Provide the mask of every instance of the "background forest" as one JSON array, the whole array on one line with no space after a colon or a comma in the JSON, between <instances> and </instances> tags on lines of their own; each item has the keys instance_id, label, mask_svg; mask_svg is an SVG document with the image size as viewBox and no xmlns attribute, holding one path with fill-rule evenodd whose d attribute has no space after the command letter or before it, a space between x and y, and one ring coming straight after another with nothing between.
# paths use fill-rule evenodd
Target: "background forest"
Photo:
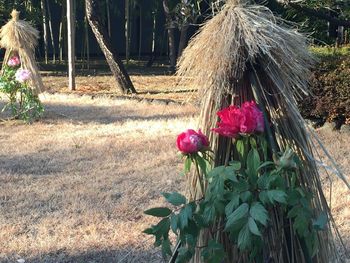
<instances>
[{"instance_id":1,"label":"background forest","mask_svg":"<svg viewBox=\"0 0 350 263\"><path fill-rule=\"evenodd\" d=\"M103 0L94 2L98 8L97 13L114 47L120 55L129 58L138 59L142 58L147 59L164 56L173 52L173 56L180 55L188 40L196 31L201 23L211 16L215 10L221 3L213 0ZM270 7L272 11L290 21L297 22L299 29L310 34L314 43L323 45L348 42L348 28L350 24L350 1L344 0L311 0L301 1L279 0L256 0L256 2L264 4ZM68 1L58 0L35 0L31 1L5 0L0 0L0 25L5 24L12 9L15 8L21 11L21 17L32 23L41 32L40 47L37 54L40 58L56 62L65 60L67 55L67 13L66 6ZM76 43L76 56L79 58L98 57L102 55L101 51L89 26L85 11L85 0L76 0L74 4ZM170 62L174 65L174 58L170 58ZM173 41L174 47L167 44Z\"/></svg>"}]
</instances>

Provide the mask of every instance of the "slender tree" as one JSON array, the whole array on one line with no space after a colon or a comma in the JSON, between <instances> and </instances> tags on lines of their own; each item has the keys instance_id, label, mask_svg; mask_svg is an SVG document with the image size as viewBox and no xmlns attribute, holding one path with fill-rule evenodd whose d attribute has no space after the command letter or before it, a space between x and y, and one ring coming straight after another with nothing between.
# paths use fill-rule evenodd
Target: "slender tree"
<instances>
[{"instance_id":1,"label":"slender tree","mask_svg":"<svg viewBox=\"0 0 350 263\"><path fill-rule=\"evenodd\" d=\"M86 8L86 12L87 18L94 34L99 45L115 78L118 89L123 93L137 93L126 70L122 62L118 56L112 45L109 37L104 25L102 23L98 12L100 0L85 0Z\"/></svg>"},{"instance_id":2,"label":"slender tree","mask_svg":"<svg viewBox=\"0 0 350 263\"><path fill-rule=\"evenodd\" d=\"M174 70L176 66L176 56L175 37L175 25L172 17L170 11L168 0L163 0L163 6L166 18L167 25L168 39L169 51L170 65L172 70Z\"/></svg>"},{"instance_id":3,"label":"slender tree","mask_svg":"<svg viewBox=\"0 0 350 263\"><path fill-rule=\"evenodd\" d=\"M76 87L75 82L75 23L74 4L74 0L67 0L67 18L68 46L68 62L69 82L69 89L74 91Z\"/></svg>"},{"instance_id":4,"label":"slender tree","mask_svg":"<svg viewBox=\"0 0 350 263\"><path fill-rule=\"evenodd\" d=\"M41 0L40 2L42 14L42 19L43 31L44 49L45 62L47 65L48 61L48 34L47 19L46 4L45 0Z\"/></svg>"}]
</instances>

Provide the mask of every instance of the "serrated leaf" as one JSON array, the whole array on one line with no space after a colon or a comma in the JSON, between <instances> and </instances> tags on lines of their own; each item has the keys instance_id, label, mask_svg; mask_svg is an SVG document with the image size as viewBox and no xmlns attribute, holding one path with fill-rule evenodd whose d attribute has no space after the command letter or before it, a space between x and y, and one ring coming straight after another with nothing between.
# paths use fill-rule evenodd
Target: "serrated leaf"
<instances>
[{"instance_id":1,"label":"serrated leaf","mask_svg":"<svg viewBox=\"0 0 350 263\"><path fill-rule=\"evenodd\" d=\"M226 230L230 228L233 225L239 220L247 216L249 210L249 206L247 203L243 203L227 217L227 220L225 228Z\"/></svg>"},{"instance_id":2,"label":"serrated leaf","mask_svg":"<svg viewBox=\"0 0 350 263\"><path fill-rule=\"evenodd\" d=\"M261 234L255 221L252 217L249 217L248 222L248 226L251 233L258 236L261 236Z\"/></svg>"},{"instance_id":3,"label":"serrated leaf","mask_svg":"<svg viewBox=\"0 0 350 263\"><path fill-rule=\"evenodd\" d=\"M287 202L287 196L285 192L281 190L270 190L266 192L271 203L279 202L278 203L286 204Z\"/></svg>"},{"instance_id":4,"label":"serrated leaf","mask_svg":"<svg viewBox=\"0 0 350 263\"><path fill-rule=\"evenodd\" d=\"M212 206L208 206L206 207L205 208L203 213L203 217L206 223L207 224L211 223L214 220L215 216L215 208Z\"/></svg>"},{"instance_id":5,"label":"serrated leaf","mask_svg":"<svg viewBox=\"0 0 350 263\"><path fill-rule=\"evenodd\" d=\"M249 212L251 217L260 223L265 226L267 225L268 217L268 213L266 209L261 203L257 202L252 204Z\"/></svg>"},{"instance_id":6,"label":"serrated leaf","mask_svg":"<svg viewBox=\"0 0 350 263\"><path fill-rule=\"evenodd\" d=\"M239 233L238 238L238 246L240 250L245 250L250 248L251 246L251 237L252 239L251 233L249 229L248 222L241 230Z\"/></svg>"},{"instance_id":7,"label":"serrated leaf","mask_svg":"<svg viewBox=\"0 0 350 263\"><path fill-rule=\"evenodd\" d=\"M172 212L173 211L168 208L164 207L159 207L155 208L152 208L145 211L144 212L145 214L157 217L165 217L169 216Z\"/></svg>"},{"instance_id":8,"label":"serrated leaf","mask_svg":"<svg viewBox=\"0 0 350 263\"><path fill-rule=\"evenodd\" d=\"M192 216L192 207L190 205L186 205L185 207L181 209L180 213L178 214L179 218L180 226L182 230L188 226L188 221Z\"/></svg>"},{"instance_id":9,"label":"serrated leaf","mask_svg":"<svg viewBox=\"0 0 350 263\"><path fill-rule=\"evenodd\" d=\"M187 201L185 197L182 195L176 192L172 192L174 193L162 193L162 194L166 199L169 203L175 206L183 205L186 204Z\"/></svg>"},{"instance_id":10,"label":"serrated leaf","mask_svg":"<svg viewBox=\"0 0 350 263\"><path fill-rule=\"evenodd\" d=\"M230 202L226 205L225 210L225 212L226 216L230 215L239 205L239 196L238 194L234 194L231 198Z\"/></svg>"}]
</instances>

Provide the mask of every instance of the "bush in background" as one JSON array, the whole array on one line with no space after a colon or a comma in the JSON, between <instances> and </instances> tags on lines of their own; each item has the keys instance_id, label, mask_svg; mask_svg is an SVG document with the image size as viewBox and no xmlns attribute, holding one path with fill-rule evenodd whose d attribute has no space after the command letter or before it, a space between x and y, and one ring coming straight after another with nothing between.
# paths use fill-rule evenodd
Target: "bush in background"
<instances>
[{"instance_id":1,"label":"bush in background","mask_svg":"<svg viewBox=\"0 0 350 263\"><path fill-rule=\"evenodd\" d=\"M350 47L346 47L335 49L336 48L315 47L311 49L319 59L319 64L315 67L311 82L312 83L311 90L314 96L310 96L300 102L300 109L303 116L308 119L315 119L321 122L329 121L330 122L336 122L339 126L343 124L350 124Z\"/></svg>"}]
</instances>

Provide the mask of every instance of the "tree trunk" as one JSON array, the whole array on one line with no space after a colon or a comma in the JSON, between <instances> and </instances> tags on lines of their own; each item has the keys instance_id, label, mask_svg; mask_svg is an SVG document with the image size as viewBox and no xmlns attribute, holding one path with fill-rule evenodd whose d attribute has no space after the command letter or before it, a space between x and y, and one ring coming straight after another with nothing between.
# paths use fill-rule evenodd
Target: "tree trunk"
<instances>
[{"instance_id":1,"label":"tree trunk","mask_svg":"<svg viewBox=\"0 0 350 263\"><path fill-rule=\"evenodd\" d=\"M51 11L49 3L49 0L46 0L47 12L48 16L49 32L50 30L51 43L53 51L53 55L52 60L53 58L53 63L56 63L56 47L54 38L53 34L52 21Z\"/></svg>"},{"instance_id":2,"label":"tree trunk","mask_svg":"<svg viewBox=\"0 0 350 263\"><path fill-rule=\"evenodd\" d=\"M153 12L153 18L152 35L152 41L151 52L151 56L146 66L149 67L151 67L153 64L156 57L155 46L156 48L156 38L157 20L157 10L156 10L154 11Z\"/></svg>"},{"instance_id":3,"label":"tree trunk","mask_svg":"<svg viewBox=\"0 0 350 263\"><path fill-rule=\"evenodd\" d=\"M98 13L99 7L98 9L99 0L85 0L86 8L86 12L89 23L100 47L103 52L111 70L116 80L117 86L122 93L137 93L126 70L122 62L119 58L114 50L110 40L104 26L101 21Z\"/></svg>"},{"instance_id":4,"label":"tree trunk","mask_svg":"<svg viewBox=\"0 0 350 263\"><path fill-rule=\"evenodd\" d=\"M138 59L141 60L142 52L142 32L143 28L142 11L142 7L143 6L139 5L139 50Z\"/></svg>"},{"instance_id":5,"label":"tree trunk","mask_svg":"<svg viewBox=\"0 0 350 263\"><path fill-rule=\"evenodd\" d=\"M179 46L178 53L178 57L181 57L182 53L185 48L187 44L187 38L189 26L190 25L186 24L182 26L181 31Z\"/></svg>"},{"instance_id":6,"label":"tree trunk","mask_svg":"<svg viewBox=\"0 0 350 263\"><path fill-rule=\"evenodd\" d=\"M125 52L126 60L127 64L129 62L130 48L130 13L129 0L125 0Z\"/></svg>"},{"instance_id":7,"label":"tree trunk","mask_svg":"<svg viewBox=\"0 0 350 263\"><path fill-rule=\"evenodd\" d=\"M172 70L175 70L176 64L176 57L175 38L175 27L174 22L171 16L169 7L168 2L167 0L163 0L163 6L166 18L168 35L169 54L170 62L170 66Z\"/></svg>"},{"instance_id":8,"label":"tree trunk","mask_svg":"<svg viewBox=\"0 0 350 263\"><path fill-rule=\"evenodd\" d=\"M69 89L73 91L76 87L75 82L75 27L75 23L74 4L74 0L67 0L67 19L68 47L68 62L69 82Z\"/></svg>"},{"instance_id":9,"label":"tree trunk","mask_svg":"<svg viewBox=\"0 0 350 263\"><path fill-rule=\"evenodd\" d=\"M64 46L64 31L65 25L64 27L65 21L65 13L64 2L62 2L61 20L59 27L59 58L60 62L63 62Z\"/></svg>"},{"instance_id":10,"label":"tree trunk","mask_svg":"<svg viewBox=\"0 0 350 263\"><path fill-rule=\"evenodd\" d=\"M90 52L89 35L88 23L87 15L85 15L84 22L85 39L86 56L87 62L87 69L90 70Z\"/></svg>"},{"instance_id":11,"label":"tree trunk","mask_svg":"<svg viewBox=\"0 0 350 263\"><path fill-rule=\"evenodd\" d=\"M41 0L40 5L41 3L42 16L43 32L44 46L44 50L45 62L47 65L48 61L48 37L47 20L47 16L45 0Z\"/></svg>"}]
</instances>

